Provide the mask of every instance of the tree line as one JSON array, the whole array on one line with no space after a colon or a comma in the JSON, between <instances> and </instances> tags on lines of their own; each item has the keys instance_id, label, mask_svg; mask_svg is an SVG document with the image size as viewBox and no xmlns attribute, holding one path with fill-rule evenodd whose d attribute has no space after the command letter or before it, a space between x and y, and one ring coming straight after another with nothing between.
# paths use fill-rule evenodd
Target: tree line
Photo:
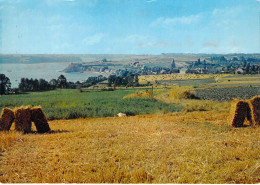
<instances>
[{"instance_id":1,"label":"tree line","mask_svg":"<svg viewBox=\"0 0 260 185\"><path fill-rule=\"evenodd\" d=\"M108 87L124 86L126 87L135 86L139 86L138 74L134 74L130 72L125 75L115 76L117 75L110 75L108 78Z\"/></svg>"},{"instance_id":2,"label":"tree line","mask_svg":"<svg viewBox=\"0 0 260 185\"><path fill-rule=\"evenodd\" d=\"M78 82L69 82L64 75L60 75L57 79L52 79L49 81L44 80L46 79L21 78L17 88L11 88L11 83L9 78L3 74L0 74L0 95L9 94L16 94L26 92L33 92L44 91L53 90L58 88L63 89L71 89L84 88L89 87L95 85L100 82L107 80L108 80L107 86L110 87L114 87L123 86L127 87L134 86L139 86L138 75L128 71L125 71L119 75L111 75L107 78L101 75L100 75L96 77L90 77L86 80L82 82L76 81Z\"/></svg>"},{"instance_id":3,"label":"tree line","mask_svg":"<svg viewBox=\"0 0 260 185\"><path fill-rule=\"evenodd\" d=\"M22 78L21 79L18 85L18 88L11 88L11 83L9 78L4 74L0 74L0 95L16 93L23 92L31 92L44 91L53 90L58 88L67 89L73 89L85 87L89 87L107 79L107 78L101 75L97 77L90 77L86 80L82 82L76 81L78 82L69 82L64 75L60 75L57 79L51 79L49 82L44 79L42 79Z\"/></svg>"}]
</instances>

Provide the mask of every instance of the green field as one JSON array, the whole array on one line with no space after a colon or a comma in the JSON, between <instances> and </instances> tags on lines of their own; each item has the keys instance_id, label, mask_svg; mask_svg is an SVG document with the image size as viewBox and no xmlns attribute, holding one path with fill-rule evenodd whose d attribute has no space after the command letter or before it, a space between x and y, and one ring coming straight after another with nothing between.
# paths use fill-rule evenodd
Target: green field
<instances>
[{"instance_id":1,"label":"green field","mask_svg":"<svg viewBox=\"0 0 260 185\"><path fill-rule=\"evenodd\" d=\"M168 85L164 87L154 87L154 98L140 97L123 99L123 97L129 94L134 94L138 91L144 91L147 89L151 89L151 87L135 88L117 88L117 90L107 91L102 91L102 88L94 89L93 87L79 90L65 89L60 89L52 91L41 92L37 92L15 95L8 95L0 96L0 112L3 107L11 108L28 105L35 106L41 105L49 120L60 119L88 118L91 117L111 117L115 116L120 112L125 113L128 115L139 115L159 113L168 113L182 110L186 106L178 102L167 102L167 93L169 93L171 89L171 85L188 86L194 87L194 94L203 101L199 102L204 104L203 100L226 101L230 101L235 98L248 99L259 94L259 85L255 86L251 84L259 82L259 75L249 75L221 76L214 78L206 78L207 76L193 76L201 79L185 79L185 77L191 77L191 75L181 77L182 79L177 78L170 80L170 76L168 75L169 80L160 80L164 83L168 81ZM197 100L192 107L195 107L199 104ZM164 96L165 93L166 97L161 99L157 97Z\"/></svg>"},{"instance_id":2,"label":"green field","mask_svg":"<svg viewBox=\"0 0 260 185\"><path fill-rule=\"evenodd\" d=\"M128 90L107 91L101 92L81 92L81 93L77 90L57 90L53 91L32 93L17 95L9 95L0 97L0 110L4 107L14 108L23 105L25 106L28 105L34 106L41 105L46 115L49 120L58 119L71 119L76 118L99 117L107 117L114 116L120 112L126 113L128 115L135 115L150 114L164 112L171 112L180 111L182 107L177 107L172 104L169 104L149 98L122 99L125 95L136 92L136 89Z\"/></svg>"}]
</instances>

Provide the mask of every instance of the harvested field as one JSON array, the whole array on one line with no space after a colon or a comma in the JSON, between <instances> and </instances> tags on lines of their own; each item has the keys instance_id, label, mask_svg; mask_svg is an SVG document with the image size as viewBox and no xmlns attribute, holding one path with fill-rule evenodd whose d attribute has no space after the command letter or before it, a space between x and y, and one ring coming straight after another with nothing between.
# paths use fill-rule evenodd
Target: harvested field
<instances>
[{"instance_id":1,"label":"harvested field","mask_svg":"<svg viewBox=\"0 0 260 185\"><path fill-rule=\"evenodd\" d=\"M180 86L201 86L206 85L210 83L214 83L215 82L215 78L208 78L204 79L191 79L175 80L161 80L160 82L163 84L176 84Z\"/></svg>"},{"instance_id":2,"label":"harvested field","mask_svg":"<svg viewBox=\"0 0 260 185\"><path fill-rule=\"evenodd\" d=\"M203 79L218 78L222 77L233 76L229 74L211 74L213 75L205 74L163 74L161 75L143 75L139 77L139 83L144 84L146 84L148 81L154 84L156 80L157 81L161 81L178 80L189 80L194 79L192 80L199 79Z\"/></svg>"},{"instance_id":3,"label":"harvested field","mask_svg":"<svg viewBox=\"0 0 260 185\"><path fill-rule=\"evenodd\" d=\"M151 115L116 118L101 118L51 121L50 125L53 130L51 134L29 134L12 136L13 142L0 154L0 182L5 183L30 183L34 182L43 183L149 183L260 183L259 169L260 161L260 137L259 133L260 127L234 128L228 127L226 119L229 112L205 111L203 112L177 113L160 115ZM0 133L1 138L7 138L9 133Z\"/></svg>"},{"instance_id":4,"label":"harvested field","mask_svg":"<svg viewBox=\"0 0 260 185\"><path fill-rule=\"evenodd\" d=\"M196 95L198 97L201 99L206 100L228 101L230 101L233 99L249 99L257 95L259 95L260 91L260 87L229 87L225 88L215 88L199 89L195 89Z\"/></svg>"}]
</instances>

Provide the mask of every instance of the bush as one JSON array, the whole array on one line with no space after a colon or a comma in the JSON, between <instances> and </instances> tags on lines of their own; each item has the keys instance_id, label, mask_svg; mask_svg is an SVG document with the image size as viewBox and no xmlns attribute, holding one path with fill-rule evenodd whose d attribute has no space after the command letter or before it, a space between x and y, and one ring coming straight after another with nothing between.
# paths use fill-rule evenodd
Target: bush
<instances>
[{"instance_id":1,"label":"bush","mask_svg":"<svg viewBox=\"0 0 260 185\"><path fill-rule=\"evenodd\" d=\"M148 90L144 91L137 91L137 92L133 94L129 94L123 97L123 99L130 98L153 98L153 90Z\"/></svg>"},{"instance_id":2,"label":"bush","mask_svg":"<svg viewBox=\"0 0 260 185\"><path fill-rule=\"evenodd\" d=\"M170 90L169 98L172 99L198 99L192 91L193 88L188 86L181 86L177 87L172 88L171 92Z\"/></svg>"}]
</instances>

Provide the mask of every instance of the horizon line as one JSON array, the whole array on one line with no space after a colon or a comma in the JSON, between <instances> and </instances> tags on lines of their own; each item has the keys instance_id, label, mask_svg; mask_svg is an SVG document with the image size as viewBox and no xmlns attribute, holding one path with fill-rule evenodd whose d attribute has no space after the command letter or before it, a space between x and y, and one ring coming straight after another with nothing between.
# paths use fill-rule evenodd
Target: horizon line
<instances>
[{"instance_id":1,"label":"horizon line","mask_svg":"<svg viewBox=\"0 0 260 185\"><path fill-rule=\"evenodd\" d=\"M159 55L176 54L193 54L200 55L198 54L215 55L227 55L244 54L248 55L251 54L260 54L260 52L258 53L246 53L242 52L228 53L200 53L184 52L177 52L175 53L168 53L152 54L121 54L109 53L111 54L105 53L88 53L90 54L84 53L79 53L75 54L70 53L66 54L62 53L30 53L0 53L0 55L137 55L135 56L142 55Z\"/></svg>"}]
</instances>

